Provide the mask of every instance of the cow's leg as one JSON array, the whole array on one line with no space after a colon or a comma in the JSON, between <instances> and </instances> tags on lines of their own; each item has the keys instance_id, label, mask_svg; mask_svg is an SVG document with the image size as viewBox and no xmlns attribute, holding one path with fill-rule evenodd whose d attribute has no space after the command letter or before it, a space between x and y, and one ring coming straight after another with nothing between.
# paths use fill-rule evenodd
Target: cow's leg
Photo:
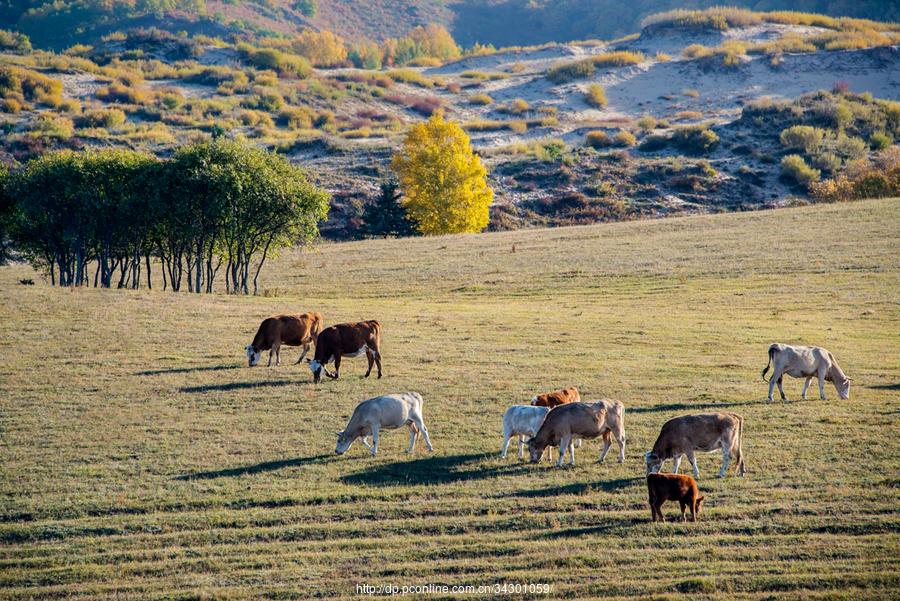
<instances>
[{"instance_id":1,"label":"cow's leg","mask_svg":"<svg viewBox=\"0 0 900 601\"><path fill-rule=\"evenodd\" d=\"M368 363L368 367L364 377L369 377L374 363L374 357L372 352L367 347L365 351Z\"/></svg>"},{"instance_id":2,"label":"cow's leg","mask_svg":"<svg viewBox=\"0 0 900 601\"><path fill-rule=\"evenodd\" d=\"M559 448L559 457L557 463L557 467L562 467L566 453L570 451L571 434L567 434L562 436L560 441Z\"/></svg>"},{"instance_id":3,"label":"cow's leg","mask_svg":"<svg viewBox=\"0 0 900 601\"><path fill-rule=\"evenodd\" d=\"M691 464L694 478L699 477L699 470L696 461L696 457L692 449L686 453L688 459Z\"/></svg>"},{"instance_id":4,"label":"cow's leg","mask_svg":"<svg viewBox=\"0 0 900 601\"><path fill-rule=\"evenodd\" d=\"M303 345L301 354L295 364L300 364L309 351L311 347L309 343L307 343Z\"/></svg>"},{"instance_id":5,"label":"cow's leg","mask_svg":"<svg viewBox=\"0 0 900 601\"><path fill-rule=\"evenodd\" d=\"M807 400L807 392L810 385L812 378L808 376L805 380L801 395L802 400Z\"/></svg>"},{"instance_id":6,"label":"cow's leg","mask_svg":"<svg viewBox=\"0 0 900 601\"><path fill-rule=\"evenodd\" d=\"M823 368L818 371L818 380L820 395L820 399L824 401L826 398L824 390L825 378L826 372Z\"/></svg>"},{"instance_id":7,"label":"cow's leg","mask_svg":"<svg viewBox=\"0 0 900 601\"><path fill-rule=\"evenodd\" d=\"M506 451L509 447L509 440L511 436L509 432L503 429L503 445L500 449L500 457L506 457Z\"/></svg>"},{"instance_id":8,"label":"cow's leg","mask_svg":"<svg viewBox=\"0 0 900 601\"><path fill-rule=\"evenodd\" d=\"M625 455L626 437L623 431L616 433L616 439L619 446L619 452L618 461L620 464L625 462Z\"/></svg>"},{"instance_id":9,"label":"cow's leg","mask_svg":"<svg viewBox=\"0 0 900 601\"><path fill-rule=\"evenodd\" d=\"M717 476L718 478L724 477L729 465L730 459L730 447L723 445L723 464Z\"/></svg>"},{"instance_id":10,"label":"cow's leg","mask_svg":"<svg viewBox=\"0 0 900 601\"><path fill-rule=\"evenodd\" d=\"M272 362L274 347L271 347L268 353L268 360L267 367L271 367L272 363Z\"/></svg>"},{"instance_id":11,"label":"cow's leg","mask_svg":"<svg viewBox=\"0 0 900 601\"><path fill-rule=\"evenodd\" d=\"M582 440L583 439L579 438L575 441L575 444L576 448L581 448L582 444Z\"/></svg>"},{"instance_id":12,"label":"cow's leg","mask_svg":"<svg viewBox=\"0 0 900 601\"><path fill-rule=\"evenodd\" d=\"M769 403L773 401L773 394L776 383L781 389L781 381L782 373L776 366L773 370L772 376L769 381L768 399ZM784 398L783 391L782 393L782 398Z\"/></svg>"},{"instance_id":13,"label":"cow's leg","mask_svg":"<svg viewBox=\"0 0 900 601\"><path fill-rule=\"evenodd\" d=\"M339 353L334 356L334 363L335 367L334 374L332 375L325 373L333 379L339 379L339 372L341 361L341 356Z\"/></svg>"},{"instance_id":14,"label":"cow's leg","mask_svg":"<svg viewBox=\"0 0 900 601\"><path fill-rule=\"evenodd\" d=\"M777 380L777 384L781 398L782 401L787 401L786 396L783 389L783 374L778 376L780 377Z\"/></svg>"},{"instance_id":15,"label":"cow's leg","mask_svg":"<svg viewBox=\"0 0 900 601\"><path fill-rule=\"evenodd\" d=\"M518 458L523 460L524 456L525 440L525 436L520 434L518 437Z\"/></svg>"},{"instance_id":16,"label":"cow's leg","mask_svg":"<svg viewBox=\"0 0 900 601\"><path fill-rule=\"evenodd\" d=\"M371 451L372 447L368 441L368 435L364 436L363 435L360 439L362 444L368 449Z\"/></svg>"},{"instance_id":17,"label":"cow's leg","mask_svg":"<svg viewBox=\"0 0 900 601\"><path fill-rule=\"evenodd\" d=\"M424 439L428 451L432 451L433 447L429 436L428 431L421 417L417 415L412 417L412 421L415 426Z\"/></svg>"},{"instance_id":18,"label":"cow's leg","mask_svg":"<svg viewBox=\"0 0 900 601\"><path fill-rule=\"evenodd\" d=\"M680 501L680 505L682 521L685 522L687 521L686 515L686 511L687 507L685 502L684 501Z\"/></svg>"},{"instance_id":19,"label":"cow's leg","mask_svg":"<svg viewBox=\"0 0 900 601\"><path fill-rule=\"evenodd\" d=\"M678 473L682 457L682 453L677 453L673 458L673 468L672 473L676 474ZM661 471L661 465L660 468Z\"/></svg>"},{"instance_id":20,"label":"cow's leg","mask_svg":"<svg viewBox=\"0 0 900 601\"><path fill-rule=\"evenodd\" d=\"M373 457L377 455L379 440L379 426L373 426L372 431L373 443L371 449L371 453Z\"/></svg>"},{"instance_id":21,"label":"cow's leg","mask_svg":"<svg viewBox=\"0 0 900 601\"><path fill-rule=\"evenodd\" d=\"M378 350L374 350L373 352L377 369L379 380L382 376L382 368L380 352Z\"/></svg>"},{"instance_id":22,"label":"cow's leg","mask_svg":"<svg viewBox=\"0 0 900 601\"><path fill-rule=\"evenodd\" d=\"M411 436L409 448L407 450L408 454L413 452L416 439L418 435L418 431L414 424L410 423L409 427Z\"/></svg>"},{"instance_id":23,"label":"cow's leg","mask_svg":"<svg viewBox=\"0 0 900 601\"><path fill-rule=\"evenodd\" d=\"M664 501L660 500L658 500L655 505L655 510L658 517L658 521L662 522L666 522L663 514L661 510L661 507Z\"/></svg>"},{"instance_id":24,"label":"cow's leg","mask_svg":"<svg viewBox=\"0 0 900 601\"><path fill-rule=\"evenodd\" d=\"M611 432L608 430L602 434L604 446L599 458L598 462L602 464L611 446Z\"/></svg>"}]
</instances>

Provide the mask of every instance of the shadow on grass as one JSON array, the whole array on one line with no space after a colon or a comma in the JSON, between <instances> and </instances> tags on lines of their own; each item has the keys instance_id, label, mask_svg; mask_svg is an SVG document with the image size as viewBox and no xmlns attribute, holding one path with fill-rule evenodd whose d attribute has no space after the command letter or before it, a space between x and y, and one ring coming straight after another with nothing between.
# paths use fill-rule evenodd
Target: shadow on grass
<instances>
[{"instance_id":1,"label":"shadow on grass","mask_svg":"<svg viewBox=\"0 0 900 601\"><path fill-rule=\"evenodd\" d=\"M278 387L299 384L299 381L281 380L275 381L232 382L228 383L201 385L195 386L183 387L179 389L180 392L189 393L199 393L216 391L225 392L234 390L238 390L269 387Z\"/></svg>"},{"instance_id":2,"label":"shadow on grass","mask_svg":"<svg viewBox=\"0 0 900 601\"><path fill-rule=\"evenodd\" d=\"M547 497L555 497L561 495L578 495L590 492L611 492L625 488L640 483L645 482L645 478L636 477L632 478L621 478L612 480L583 483L575 483L539 489L524 489L501 495L505 497L519 497L524 498Z\"/></svg>"},{"instance_id":3,"label":"shadow on grass","mask_svg":"<svg viewBox=\"0 0 900 601\"><path fill-rule=\"evenodd\" d=\"M213 371L219 371L236 369L240 369L244 366L232 365L203 366L175 368L147 370L136 372L135 375L145 376L150 375L155 375L172 374L198 372Z\"/></svg>"},{"instance_id":4,"label":"shadow on grass","mask_svg":"<svg viewBox=\"0 0 900 601\"><path fill-rule=\"evenodd\" d=\"M740 401L742 402L704 403L672 403L656 405L651 407L644 407L626 408L626 413L649 413L666 411L708 409L724 409L732 407L763 404L767 401Z\"/></svg>"},{"instance_id":5,"label":"shadow on grass","mask_svg":"<svg viewBox=\"0 0 900 601\"><path fill-rule=\"evenodd\" d=\"M294 467L316 462L328 458L334 457L334 454L319 454L321 455L282 460L269 461L251 465L212 471L193 473L178 476L174 479L183 481L190 480L212 479L226 477L234 477L251 474L274 471L288 467Z\"/></svg>"},{"instance_id":6,"label":"shadow on grass","mask_svg":"<svg viewBox=\"0 0 900 601\"><path fill-rule=\"evenodd\" d=\"M470 480L477 480L521 473L531 468L530 464L514 463L503 465L480 465L485 461L497 459L494 453L473 453L447 456L432 456L405 461L378 465L341 477L341 481L347 484L363 484L381 486L401 486L423 484L433 485Z\"/></svg>"},{"instance_id":7,"label":"shadow on grass","mask_svg":"<svg viewBox=\"0 0 900 601\"><path fill-rule=\"evenodd\" d=\"M866 386L867 388L877 390L891 390L893 391L900 390L900 383L893 383L895 384L890 384L876 385Z\"/></svg>"},{"instance_id":8,"label":"shadow on grass","mask_svg":"<svg viewBox=\"0 0 900 601\"><path fill-rule=\"evenodd\" d=\"M605 519L603 524L591 526L569 528L547 532L541 537L553 539L582 536L596 534L602 534L612 532L627 532L635 526L649 521L649 514L647 519L633 518Z\"/></svg>"}]
</instances>

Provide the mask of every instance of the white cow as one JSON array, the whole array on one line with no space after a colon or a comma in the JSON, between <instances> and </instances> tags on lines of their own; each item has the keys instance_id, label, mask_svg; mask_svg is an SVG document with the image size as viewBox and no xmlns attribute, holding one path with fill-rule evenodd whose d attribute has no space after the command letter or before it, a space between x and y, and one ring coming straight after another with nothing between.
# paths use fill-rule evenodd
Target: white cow
<instances>
[{"instance_id":1,"label":"white cow","mask_svg":"<svg viewBox=\"0 0 900 601\"><path fill-rule=\"evenodd\" d=\"M380 429L395 429L408 425L410 432L410 443L407 453L411 453L419 434L423 435L428 451L433 449L422 415L423 397L417 392L404 393L384 395L363 401L355 409L345 429L337 433L338 437L335 451L338 455L346 452L357 438L361 438L363 443L371 452L372 456L377 455L379 436ZM371 446L366 439L370 434L374 438Z\"/></svg>"},{"instance_id":2,"label":"white cow","mask_svg":"<svg viewBox=\"0 0 900 601\"><path fill-rule=\"evenodd\" d=\"M825 400L824 384L826 380L831 381L834 385L841 399L849 399L849 394L851 378L847 377L836 362L832 354L826 349L819 347L790 346L783 344L776 343L771 345L768 350L769 362L761 374L765 382L765 375L771 364L774 370L769 381L768 400L772 402L774 388L777 382L782 401L786 399L782 384L782 378L784 374L799 378L805 378L802 394L803 399L807 399L807 391L814 376L818 379L821 400Z\"/></svg>"},{"instance_id":3,"label":"white cow","mask_svg":"<svg viewBox=\"0 0 900 601\"><path fill-rule=\"evenodd\" d=\"M523 405L516 405L507 409L503 416L503 432L504 438L501 455L502 459L506 457L510 439L514 436L518 436L518 458L523 459L526 437L530 438L536 435L550 410L550 407Z\"/></svg>"}]
</instances>

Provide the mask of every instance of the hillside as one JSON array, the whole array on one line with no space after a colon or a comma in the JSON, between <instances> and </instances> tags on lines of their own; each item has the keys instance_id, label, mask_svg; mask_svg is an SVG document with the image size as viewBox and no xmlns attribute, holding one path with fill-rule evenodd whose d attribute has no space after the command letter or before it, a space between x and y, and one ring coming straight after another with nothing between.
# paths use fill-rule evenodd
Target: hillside
<instances>
[{"instance_id":1,"label":"hillside","mask_svg":"<svg viewBox=\"0 0 900 601\"><path fill-rule=\"evenodd\" d=\"M172 34L158 28L116 32L92 46L76 46L62 53L29 48L11 33L2 42L8 49L0 55L0 159L12 167L51 149L120 146L166 155L179 145L213 136L242 137L284 154L309 170L311 178L335 195L330 218L321 231L331 239L360 237L363 209L390 175L389 159L410 126L439 110L462 125L488 166L495 195L490 227L495 230L758 208L867 195L893 195L900 186L900 25L796 13L762 13L725 9L702 13L669 13L648 20L641 32L612 42L582 41L500 49L478 47L462 51L441 27L413 28L405 37L379 45L344 41L326 32L275 38L250 33L238 38ZM863 181L869 173L881 174L881 183L848 195L846 181Z\"/></svg>"},{"instance_id":2,"label":"hillside","mask_svg":"<svg viewBox=\"0 0 900 601\"><path fill-rule=\"evenodd\" d=\"M330 243L282 255L263 278L267 296L245 297L50 287L23 265L0 267L0 409L3 432L0 459L0 597L7 599L218 598L359 599L356 585L489 585L506 582L553 585L547 598L786 599L895 599L900 593L900 522L896 505L900 363L900 199L480 235ZM699 523L650 524L642 459L665 420L685 413L725 409L743 414L747 477L714 478L720 454L699 456L700 487L707 500ZM626 462L596 464L600 441L585 441L572 469L500 459L500 418L506 407L563 385L577 385L587 400L609 395L625 402ZM345 360L341 379L312 386L307 367L291 365L298 351L286 348L280 368L247 368L243 348L267 314L321 309L328 323L377 317L384 325L384 379L363 380L363 358ZM335 434L360 399L400 390L419 390L435 451L405 456L406 432L386 432L374 460L357 444L344 456L333 455ZM771 341L825 345L853 379L850 401L838 401L829 383L826 400L798 401L802 380L784 379L790 402L769 404L759 374ZM678 510L669 503L663 509L671 520Z\"/></svg>"}]
</instances>

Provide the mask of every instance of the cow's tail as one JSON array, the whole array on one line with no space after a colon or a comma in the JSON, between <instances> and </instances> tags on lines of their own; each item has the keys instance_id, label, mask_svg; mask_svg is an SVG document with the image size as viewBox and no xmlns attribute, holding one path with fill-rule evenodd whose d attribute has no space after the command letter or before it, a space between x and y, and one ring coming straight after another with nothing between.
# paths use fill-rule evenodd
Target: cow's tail
<instances>
[{"instance_id":1,"label":"cow's tail","mask_svg":"<svg viewBox=\"0 0 900 601\"><path fill-rule=\"evenodd\" d=\"M736 416L738 419L738 429L737 452L736 451L737 458L737 469L739 474L743 475L745 468L744 460L742 451L743 425L744 418L741 416Z\"/></svg>"},{"instance_id":2,"label":"cow's tail","mask_svg":"<svg viewBox=\"0 0 900 601\"><path fill-rule=\"evenodd\" d=\"M768 348L768 362L765 368L761 371L761 376L764 382L768 382L765 377L765 375L769 369L772 363L775 350L775 346L773 345Z\"/></svg>"},{"instance_id":3,"label":"cow's tail","mask_svg":"<svg viewBox=\"0 0 900 601\"><path fill-rule=\"evenodd\" d=\"M320 314L316 314L313 325L313 342L316 343L319 335L324 328L324 317Z\"/></svg>"}]
</instances>

